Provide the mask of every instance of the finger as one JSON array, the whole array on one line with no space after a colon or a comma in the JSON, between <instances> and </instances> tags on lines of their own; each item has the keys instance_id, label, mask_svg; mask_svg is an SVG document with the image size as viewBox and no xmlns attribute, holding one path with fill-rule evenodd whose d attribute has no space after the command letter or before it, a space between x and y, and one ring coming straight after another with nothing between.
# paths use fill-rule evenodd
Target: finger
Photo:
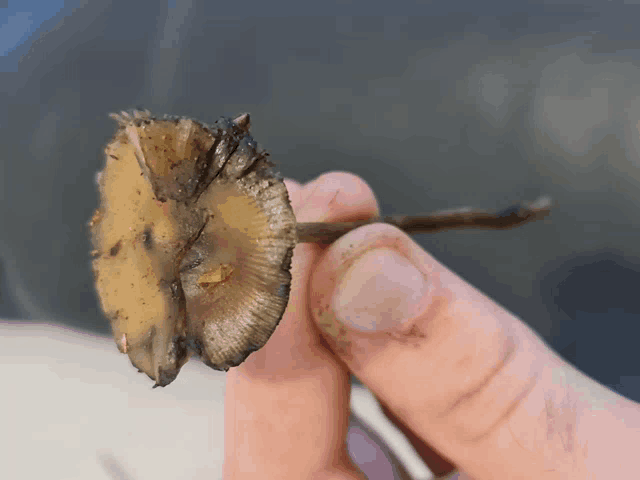
<instances>
[{"instance_id":1,"label":"finger","mask_svg":"<svg viewBox=\"0 0 640 480\"><path fill-rule=\"evenodd\" d=\"M315 478L361 478L351 463L345 448L349 409L349 372L326 347L309 315L306 292L311 265L316 262L320 249L316 245L301 244L295 247L292 266L292 285L288 307L281 322L265 347L251 355L247 361L227 374L225 401L225 478L251 477L284 479ZM301 221L337 221L371 216L377 213L377 203L371 190L364 181L350 174L330 173L299 189L294 182L286 181L296 216Z\"/></svg>"},{"instance_id":2,"label":"finger","mask_svg":"<svg viewBox=\"0 0 640 480\"><path fill-rule=\"evenodd\" d=\"M310 308L331 346L375 395L421 438L476 480L495 478L586 478L598 472L604 478L627 474L633 448L640 440L640 412L637 405L607 390L577 371L554 354L528 326L436 261L402 232L391 226L372 224L349 233L330 246L315 269L310 286Z\"/></svg>"},{"instance_id":3,"label":"finger","mask_svg":"<svg viewBox=\"0 0 640 480\"><path fill-rule=\"evenodd\" d=\"M448 460L444 458L427 443L421 439L411 430L399 420L397 416L392 412L383 404L381 404L382 411L396 427L400 429L407 438L432 473L437 476L443 476L455 470L455 467ZM285 183L289 191L292 202L301 200L300 195L303 186L292 180L285 179ZM313 191L322 186L329 189L333 180L326 181L320 177L317 182L313 182L312 188L305 189L305 198L314 192ZM373 213L378 214L379 212L370 212L365 209L364 213ZM367 201L365 196L362 201ZM358 196L354 200L358 202ZM354 217L349 220L357 220Z\"/></svg>"},{"instance_id":4,"label":"finger","mask_svg":"<svg viewBox=\"0 0 640 480\"><path fill-rule=\"evenodd\" d=\"M379 215L379 208L373 192L366 182L357 176L348 172L334 171L322 175L304 186L304 190L300 194L300 201L301 213L296 215L298 222L336 222L366 219ZM325 204L314 204L309 202L310 198L314 199L319 196L326 200Z\"/></svg>"},{"instance_id":5,"label":"finger","mask_svg":"<svg viewBox=\"0 0 640 480\"><path fill-rule=\"evenodd\" d=\"M405 425L383 404L381 404L382 411L396 427L400 429L407 438L432 473L437 476L443 476L455 470L455 468L448 460L444 458L427 443L421 439ZM304 201L319 188L323 188L330 192L332 183L339 179L335 177L326 178L320 177L315 181L310 183L311 187L304 190L304 198L300 197L303 186L292 180L285 179L285 183L289 191L292 202L297 201ZM361 201L366 202L368 197L350 196L351 202L356 205ZM374 212L364 208L362 212L368 215L370 214L375 215L379 214L378 209ZM350 218L344 220L356 220L359 218ZM350 193L342 191L343 195Z\"/></svg>"}]
</instances>

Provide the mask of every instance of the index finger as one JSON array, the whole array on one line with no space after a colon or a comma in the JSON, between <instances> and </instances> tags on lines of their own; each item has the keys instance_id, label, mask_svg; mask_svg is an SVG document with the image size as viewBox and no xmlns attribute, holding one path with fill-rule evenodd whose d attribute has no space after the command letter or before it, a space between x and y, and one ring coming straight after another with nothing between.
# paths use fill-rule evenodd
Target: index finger
<instances>
[{"instance_id":1,"label":"index finger","mask_svg":"<svg viewBox=\"0 0 640 480\"><path fill-rule=\"evenodd\" d=\"M361 478L351 463L345 448L349 411L349 371L326 347L309 315L306 292L311 268L321 252L321 247L311 244L299 244L294 251L292 267L292 285L288 307L280 324L265 347L251 355L245 363L227 372L225 403L225 478L266 478L291 479L310 478L322 474L336 478ZM366 183L354 175L343 173L329 173L302 188L292 182L286 182L298 221L345 221L367 218L378 213L376 198Z\"/></svg>"}]
</instances>

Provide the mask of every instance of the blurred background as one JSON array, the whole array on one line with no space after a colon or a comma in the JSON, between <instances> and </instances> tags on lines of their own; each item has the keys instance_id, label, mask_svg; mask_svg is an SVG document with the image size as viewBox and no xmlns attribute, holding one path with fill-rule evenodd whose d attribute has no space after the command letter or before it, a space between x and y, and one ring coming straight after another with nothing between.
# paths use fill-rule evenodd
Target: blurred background
<instances>
[{"instance_id":1,"label":"blurred background","mask_svg":"<svg viewBox=\"0 0 640 480\"><path fill-rule=\"evenodd\" d=\"M383 212L413 214L457 206L497 209L544 194L551 194L557 205L549 219L509 231L460 231L416 236L416 240L443 263L525 320L560 354L590 376L630 398L640 402L640 364L637 344L640 333L640 242L640 34L634 24L640 13L638 1L408 1L338 0L304 5L294 1L223 2L202 0L144 2L95 0L71 1L0 1L0 190L0 319L56 324L77 332L108 335L110 328L98 308L90 274L86 223L97 203L94 175L103 165L103 148L117 127L107 113L137 107L214 122L219 116L251 112L253 136L271 155L283 175L305 182L328 170L346 170L362 176L375 190Z\"/></svg>"}]
</instances>

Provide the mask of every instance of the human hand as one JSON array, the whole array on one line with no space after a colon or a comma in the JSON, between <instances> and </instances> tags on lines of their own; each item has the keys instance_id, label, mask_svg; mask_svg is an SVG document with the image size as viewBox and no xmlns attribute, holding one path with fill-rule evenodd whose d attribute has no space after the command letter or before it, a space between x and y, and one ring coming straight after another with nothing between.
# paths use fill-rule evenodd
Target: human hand
<instances>
[{"instance_id":1,"label":"human hand","mask_svg":"<svg viewBox=\"0 0 640 480\"><path fill-rule=\"evenodd\" d=\"M640 406L598 384L559 358L527 325L433 259L400 230L382 223L355 229L328 247L300 243L294 252L291 296L285 316L266 346L228 374L225 407L225 478L363 478L347 455L345 440L349 414L349 378L351 371L372 390L390 416L409 436L419 452L437 452L463 472L459 478L488 479L635 478L634 453L640 441ZM345 221L366 218L378 213L374 195L363 181L347 173L330 173L303 187L291 181L286 181L298 221Z\"/></svg>"}]
</instances>

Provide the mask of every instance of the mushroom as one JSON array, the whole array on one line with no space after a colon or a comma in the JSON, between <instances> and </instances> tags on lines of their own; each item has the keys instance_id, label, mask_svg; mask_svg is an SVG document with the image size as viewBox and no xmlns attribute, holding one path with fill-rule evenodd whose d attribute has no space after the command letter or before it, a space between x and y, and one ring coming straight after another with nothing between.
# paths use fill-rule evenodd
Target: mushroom
<instances>
[{"instance_id":1,"label":"mushroom","mask_svg":"<svg viewBox=\"0 0 640 480\"><path fill-rule=\"evenodd\" d=\"M518 205L497 213L466 209L455 210L414 217L397 216L342 223L297 223L282 179L273 169L267 153L260 149L249 133L250 117L246 113L232 120L224 117L211 126L183 117L153 117L147 110L112 115L120 127L105 149L106 165L96 177L101 201L89 224L92 242L92 269L101 307L110 321L119 351L127 353L133 365L155 381L155 386L165 386L172 382L193 352L209 366L222 371L238 365L267 342L285 312L291 284L290 268L294 245L299 242L330 243L353 228L381 220L413 233L461 227L507 228L548 215L551 201L545 197L531 204Z\"/></svg>"}]
</instances>

